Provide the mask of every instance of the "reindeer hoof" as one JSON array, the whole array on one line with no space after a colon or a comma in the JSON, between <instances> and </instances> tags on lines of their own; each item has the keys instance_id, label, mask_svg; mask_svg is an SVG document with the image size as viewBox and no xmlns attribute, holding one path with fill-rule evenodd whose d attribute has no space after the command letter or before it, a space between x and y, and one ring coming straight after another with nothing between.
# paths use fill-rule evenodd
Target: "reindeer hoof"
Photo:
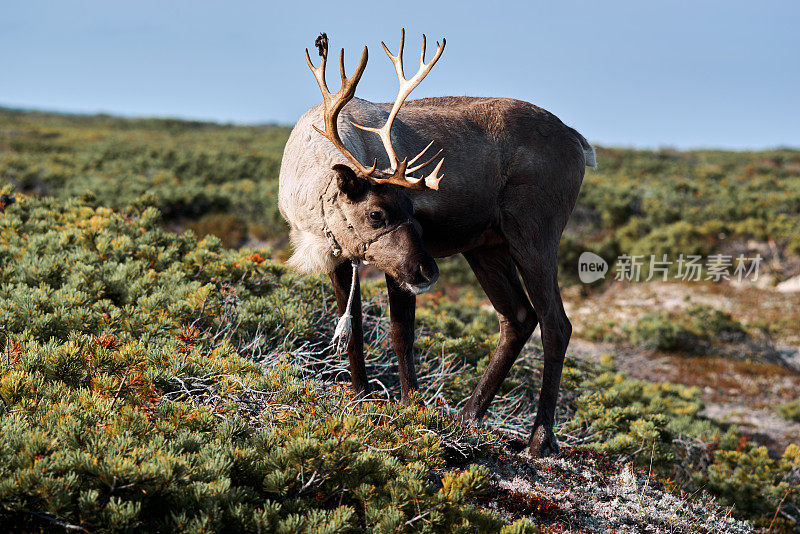
<instances>
[{"instance_id":1,"label":"reindeer hoof","mask_svg":"<svg viewBox=\"0 0 800 534\"><path fill-rule=\"evenodd\" d=\"M560 450L554 433L551 428L543 426L537 426L534 430L530 439L528 449L530 456L534 458L541 458L557 454Z\"/></svg>"}]
</instances>

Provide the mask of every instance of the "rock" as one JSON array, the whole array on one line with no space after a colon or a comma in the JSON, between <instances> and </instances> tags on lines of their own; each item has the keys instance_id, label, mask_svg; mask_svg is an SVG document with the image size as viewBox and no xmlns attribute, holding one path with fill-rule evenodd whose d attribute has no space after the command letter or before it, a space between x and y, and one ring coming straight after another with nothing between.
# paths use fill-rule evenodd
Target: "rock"
<instances>
[{"instance_id":1,"label":"rock","mask_svg":"<svg viewBox=\"0 0 800 534\"><path fill-rule=\"evenodd\" d=\"M780 292L785 293L796 292L800 292L800 275L793 277L788 279L778 284L775 289Z\"/></svg>"}]
</instances>

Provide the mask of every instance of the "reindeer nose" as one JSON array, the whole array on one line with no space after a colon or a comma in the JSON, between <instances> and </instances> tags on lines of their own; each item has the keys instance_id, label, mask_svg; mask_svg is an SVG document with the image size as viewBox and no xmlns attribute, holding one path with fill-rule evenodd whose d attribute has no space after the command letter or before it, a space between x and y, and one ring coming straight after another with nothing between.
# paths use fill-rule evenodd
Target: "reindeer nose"
<instances>
[{"instance_id":1,"label":"reindeer nose","mask_svg":"<svg viewBox=\"0 0 800 534\"><path fill-rule=\"evenodd\" d=\"M432 285L438 280L439 274L438 266L436 264L434 260L430 264L426 265L424 264L420 265L419 270L421 277L425 280L425 284Z\"/></svg>"}]
</instances>

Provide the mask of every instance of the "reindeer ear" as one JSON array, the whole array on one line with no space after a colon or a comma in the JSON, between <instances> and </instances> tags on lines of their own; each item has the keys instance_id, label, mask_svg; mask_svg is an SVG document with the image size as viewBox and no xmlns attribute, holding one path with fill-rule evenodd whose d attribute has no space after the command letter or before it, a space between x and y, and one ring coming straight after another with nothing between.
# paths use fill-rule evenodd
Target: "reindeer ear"
<instances>
[{"instance_id":1,"label":"reindeer ear","mask_svg":"<svg viewBox=\"0 0 800 534\"><path fill-rule=\"evenodd\" d=\"M369 184L367 180L358 176L350 167L342 164L337 164L332 167L338 173L337 182L338 188L350 198L354 199L363 195L369 189Z\"/></svg>"}]
</instances>

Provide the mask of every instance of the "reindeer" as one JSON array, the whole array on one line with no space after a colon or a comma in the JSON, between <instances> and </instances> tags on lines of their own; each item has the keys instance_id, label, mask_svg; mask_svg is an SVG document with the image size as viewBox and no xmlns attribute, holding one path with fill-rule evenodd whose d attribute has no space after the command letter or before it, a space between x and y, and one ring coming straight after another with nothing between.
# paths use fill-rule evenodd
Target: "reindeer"
<instances>
[{"instance_id":1,"label":"reindeer","mask_svg":"<svg viewBox=\"0 0 800 534\"><path fill-rule=\"evenodd\" d=\"M416 295L432 287L439 275L435 259L462 253L495 309L500 323L500 339L486 370L458 418L465 424L476 423L483 417L516 358L539 323L544 354L544 368L536 418L528 446L530 453L538 458L559 451L553 430L556 404L565 353L571 334L571 324L565 313L557 280L557 254L560 237L574 206L587 166L595 167L595 152L585 138L547 111L527 102L505 98L445 97L405 101L441 57L446 42L443 38L431 60L426 64L424 34L419 69L412 78L406 80L403 67L404 29L397 56L382 44L397 73L400 88L394 103L372 103L353 96L368 62L366 45L352 77L345 76L344 49L340 55L341 89L331 94L325 79L328 43L325 33L316 40L321 64L315 68L306 49L306 60L322 92L323 103L307 111L296 124L285 147L279 178L279 207L290 226L294 252L287 264L300 271L330 273L340 317L348 311L348 293L352 302L352 334L347 345L353 390L360 396L370 391L364 360L357 261L368 262L385 273L390 309L390 336L398 362L402 402L408 405L410 392L418 388L413 352ZM438 152L421 162L435 143ZM422 171L443 154L430 173Z\"/></svg>"}]
</instances>

